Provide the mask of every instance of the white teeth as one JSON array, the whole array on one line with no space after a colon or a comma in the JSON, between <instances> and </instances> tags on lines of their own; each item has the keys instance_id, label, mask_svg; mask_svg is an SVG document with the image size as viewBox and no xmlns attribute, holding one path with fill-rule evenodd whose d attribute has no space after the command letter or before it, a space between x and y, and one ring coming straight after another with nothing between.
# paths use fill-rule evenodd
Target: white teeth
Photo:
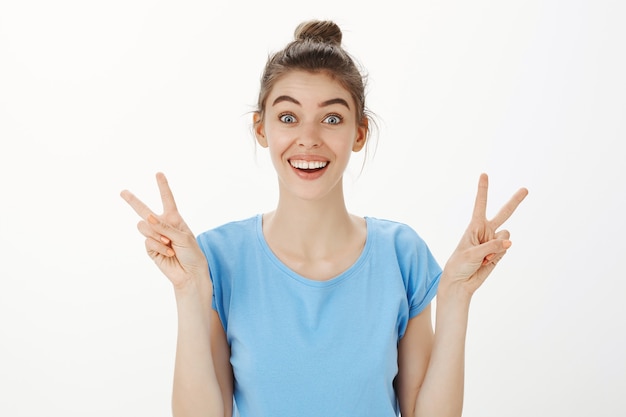
<instances>
[{"instance_id":1,"label":"white teeth","mask_svg":"<svg viewBox=\"0 0 626 417\"><path fill-rule=\"evenodd\" d=\"M300 169L317 169L322 168L326 166L328 162L316 161L293 160L289 160L290 164L295 168Z\"/></svg>"}]
</instances>

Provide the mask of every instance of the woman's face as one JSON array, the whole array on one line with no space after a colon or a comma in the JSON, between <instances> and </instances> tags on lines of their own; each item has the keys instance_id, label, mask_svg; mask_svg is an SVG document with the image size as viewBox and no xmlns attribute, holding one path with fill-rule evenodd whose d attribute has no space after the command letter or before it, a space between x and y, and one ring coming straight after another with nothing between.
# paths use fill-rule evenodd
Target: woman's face
<instances>
[{"instance_id":1,"label":"woman's face","mask_svg":"<svg viewBox=\"0 0 626 417\"><path fill-rule=\"evenodd\" d=\"M324 73L314 73L303 71L293 71L280 78L275 84L267 98L265 105L264 120L259 120L259 115L255 113L255 134L260 145L269 148L272 161L278 175L281 192L288 192L305 199L319 199L340 189L342 177L350 158L351 153L361 150L365 144L367 129L362 120L357 122L355 104L349 92L340 84Z\"/></svg>"}]
</instances>

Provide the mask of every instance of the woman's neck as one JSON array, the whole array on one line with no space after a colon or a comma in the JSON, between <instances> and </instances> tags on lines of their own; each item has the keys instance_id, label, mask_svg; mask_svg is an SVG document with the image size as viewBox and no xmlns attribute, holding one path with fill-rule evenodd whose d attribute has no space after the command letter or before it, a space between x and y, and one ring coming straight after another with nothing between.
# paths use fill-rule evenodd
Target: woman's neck
<instances>
[{"instance_id":1,"label":"woman's neck","mask_svg":"<svg viewBox=\"0 0 626 417\"><path fill-rule=\"evenodd\" d=\"M263 231L270 245L282 252L286 251L307 258L323 258L355 239L355 234L361 234L363 220L349 214L345 205L342 192L340 194L317 200L307 200L281 195L279 199L279 203L275 211L264 215Z\"/></svg>"}]
</instances>

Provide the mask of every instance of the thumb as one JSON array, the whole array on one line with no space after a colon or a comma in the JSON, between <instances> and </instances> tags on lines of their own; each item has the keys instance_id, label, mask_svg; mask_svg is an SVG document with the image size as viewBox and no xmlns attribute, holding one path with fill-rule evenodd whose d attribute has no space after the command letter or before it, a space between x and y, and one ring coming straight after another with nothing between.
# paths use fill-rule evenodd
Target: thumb
<instances>
[{"instance_id":1,"label":"thumb","mask_svg":"<svg viewBox=\"0 0 626 417\"><path fill-rule=\"evenodd\" d=\"M507 239L496 238L475 247L473 251L476 260L488 261L495 257L499 254L506 252L512 245L511 241Z\"/></svg>"},{"instance_id":2,"label":"thumb","mask_svg":"<svg viewBox=\"0 0 626 417\"><path fill-rule=\"evenodd\" d=\"M182 231L152 214L149 214L147 220L148 222L155 231L163 236L167 237L172 243L181 243L187 241L187 234L183 231Z\"/></svg>"}]
</instances>

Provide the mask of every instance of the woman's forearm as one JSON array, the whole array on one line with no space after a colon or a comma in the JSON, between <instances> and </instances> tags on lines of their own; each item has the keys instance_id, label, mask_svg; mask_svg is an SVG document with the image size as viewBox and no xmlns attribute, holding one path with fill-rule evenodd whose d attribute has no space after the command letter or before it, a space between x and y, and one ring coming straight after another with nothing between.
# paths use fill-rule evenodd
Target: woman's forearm
<instances>
[{"instance_id":1,"label":"woman's forearm","mask_svg":"<svg viewBox=\"0 0 626 417\"><path fill-rule=\"evenodd\" d=\"M471 295L459 288L440 286L437 296L436 309L435 335L432 353L427 371L416 402L415 417L461 417L463 405L464 385L465 344Z\"/></svg>"},{"instance_id":2,"label":"woman's forearm","mask_svg":"<svg viewBox=\"0 0 626 417\"><path fill-rule=\"evenodd\" d=\"M178 314L178 330L172 401L172 408L174 417L223 417L224 413L221 393L216 374L211 352L210 327L211 297L211 288L199 288L194 285L188 285L185 289L176 289L176 298ZM203 282L210 282L207 277Z\"/></svg>"}]
</instances>

